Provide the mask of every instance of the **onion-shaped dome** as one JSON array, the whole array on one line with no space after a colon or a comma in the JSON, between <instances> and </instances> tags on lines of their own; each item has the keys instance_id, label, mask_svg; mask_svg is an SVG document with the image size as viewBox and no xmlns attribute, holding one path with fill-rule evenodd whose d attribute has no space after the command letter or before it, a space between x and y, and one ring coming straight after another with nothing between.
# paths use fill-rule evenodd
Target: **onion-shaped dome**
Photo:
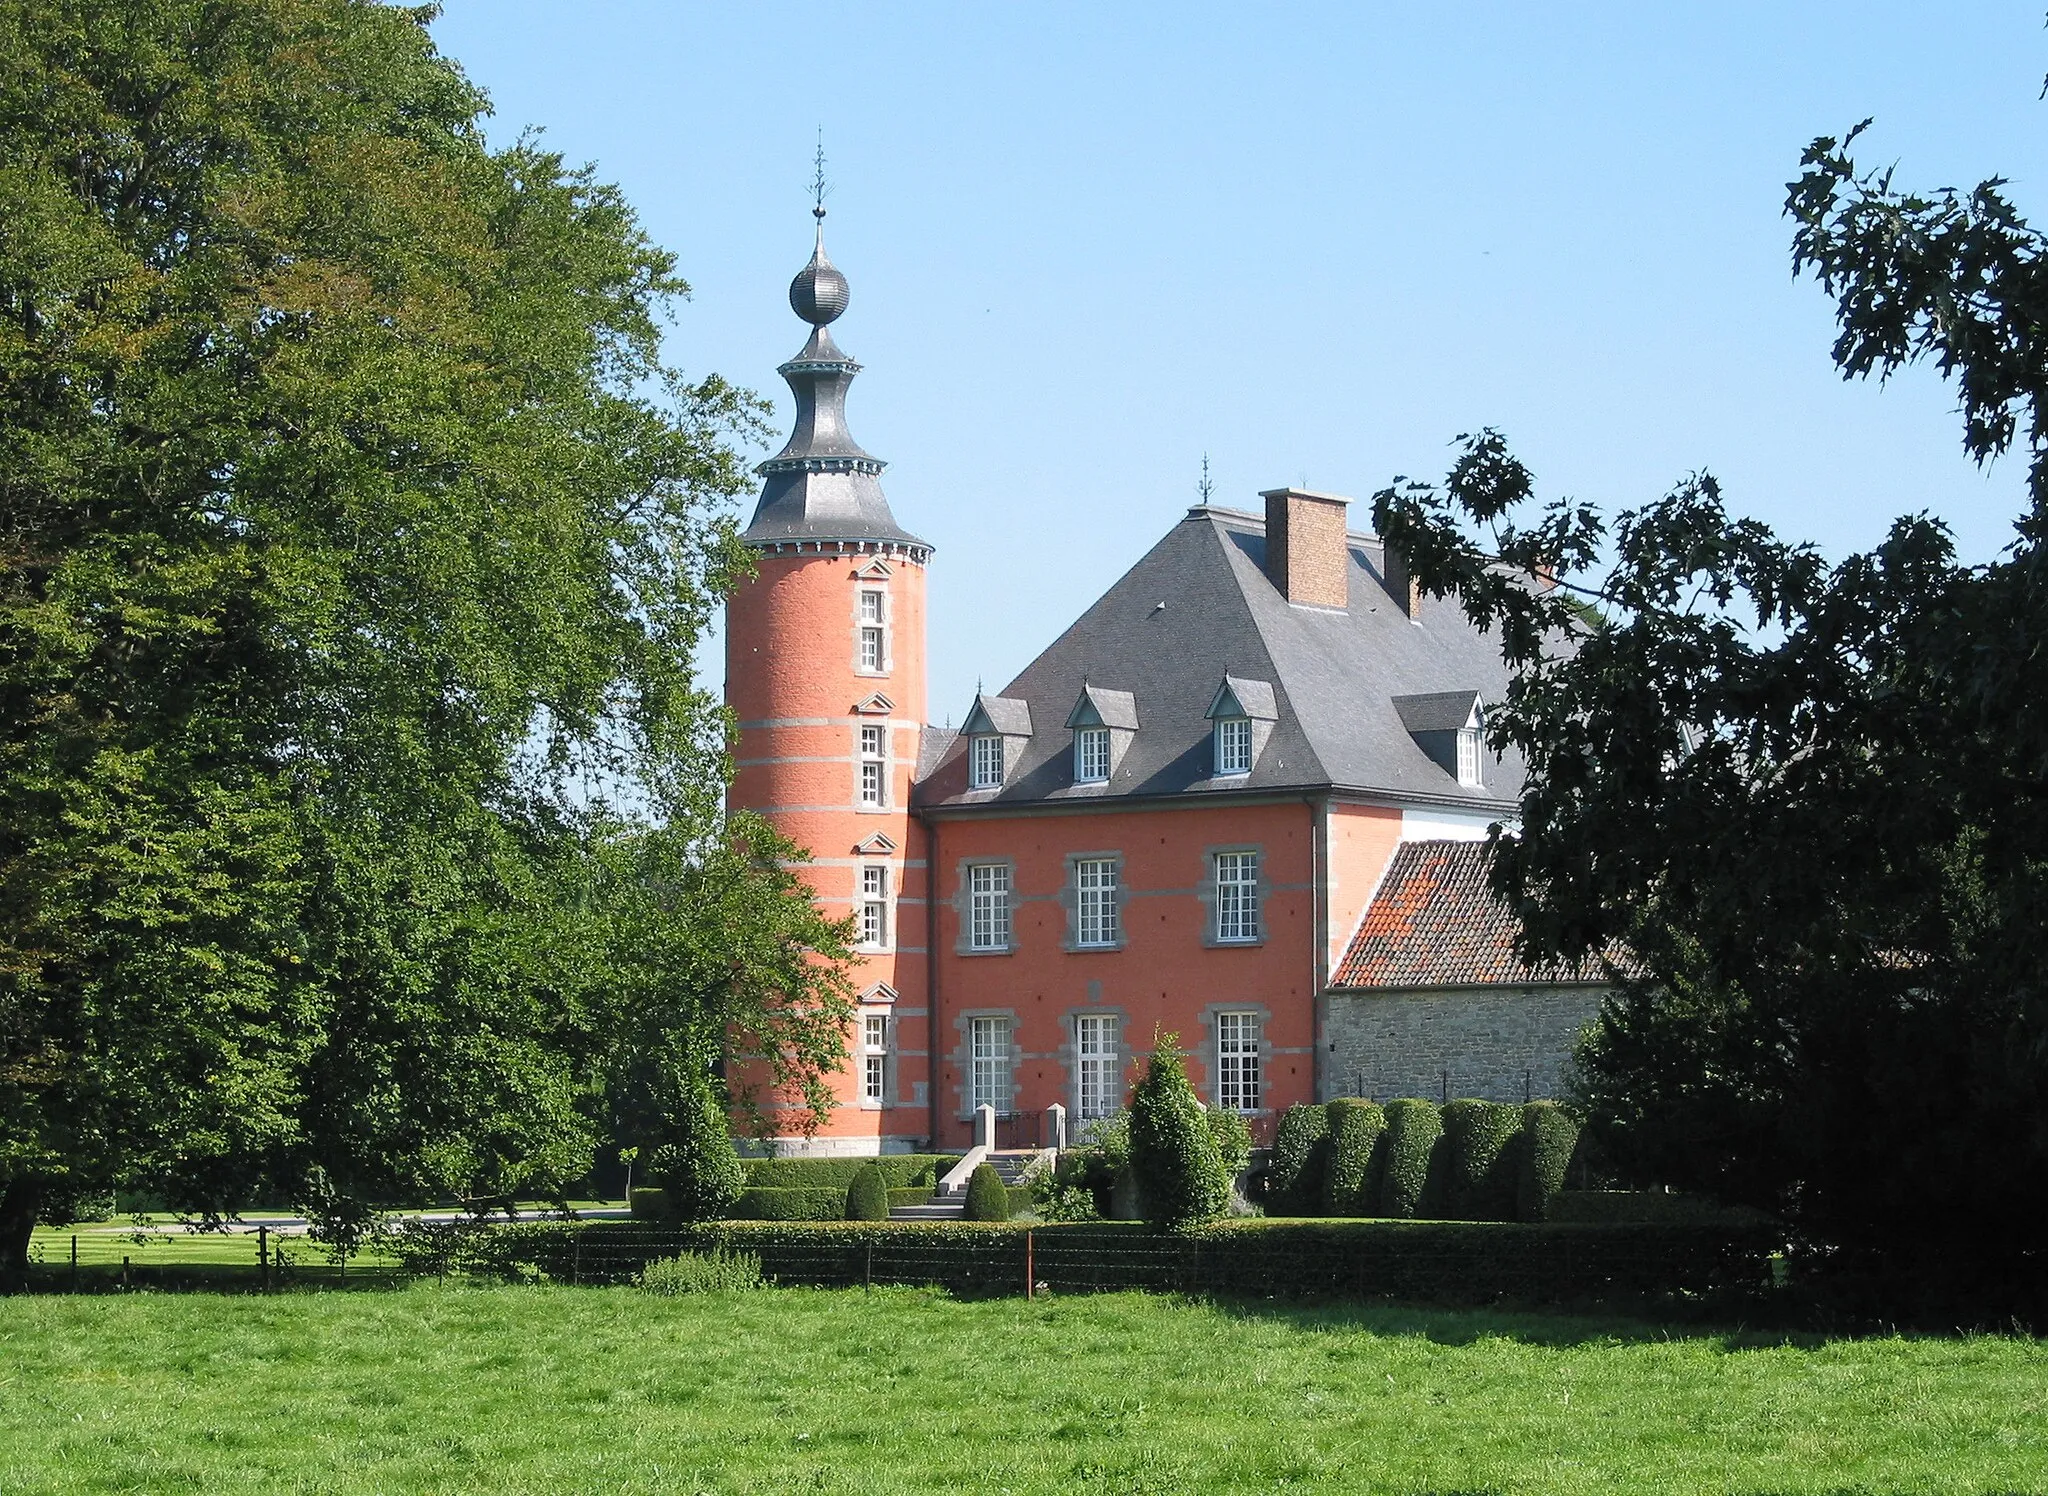
<instances>
[{"instance_id":1,"label":"onion-shaped dome","mask_svg":"<svg viewBox=\"0 0 2048 1496\"><path fill-rule=\"evenodd\" d=\"M789 291L790 305L800 318L815 326L823 326L832 322L844 313L849 303L849 287L846 278L828 259L823 248L821 222L813 257L792 281Z\"/></svg>"}]
</instances>

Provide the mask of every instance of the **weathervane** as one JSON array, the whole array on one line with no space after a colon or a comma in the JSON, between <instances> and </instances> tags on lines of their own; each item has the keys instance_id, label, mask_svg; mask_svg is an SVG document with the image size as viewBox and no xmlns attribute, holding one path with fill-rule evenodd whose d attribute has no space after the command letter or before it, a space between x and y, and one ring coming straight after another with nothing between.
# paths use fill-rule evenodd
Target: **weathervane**
<instances>
[{"instance_id":1,"label":"weathervane","mask_svg":"<svg viewBox=\"0 0 2048 1496\"><path fill-rule=\"evenodd\" d=\"M1205 452L1202 459L1202 474L1198 484L1198 493L1202 504L1206 506L1211 502L1213 487L1210 476L1209 457Z\"/></svg>"},{"instance_id":2,"label":"weathervane","mask_svg":"<svg viewBox=\"0 0 2048 1496\"><path fill-rule=\"evenodd\" d=\"M830 190L825 172L826 158L822 143L822 124L819 128L814 165L814 175L810 185L814 199L813 216L821 221L826 215L824 200Z\"/></svg>"}]
</instances>

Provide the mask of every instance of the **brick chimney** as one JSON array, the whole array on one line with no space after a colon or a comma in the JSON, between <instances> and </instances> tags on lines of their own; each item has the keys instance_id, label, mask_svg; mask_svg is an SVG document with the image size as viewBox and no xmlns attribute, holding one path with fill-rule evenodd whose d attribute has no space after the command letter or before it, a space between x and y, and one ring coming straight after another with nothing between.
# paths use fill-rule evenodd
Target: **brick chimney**
<instances>
[{"instance_id":1,"label":"brick chimney","mask_svg":"<svg viewBox=\"0 0 2048 1496\"><path fill-rule=\"evenodd\" d=\"M1390 542L1383 542L1383 575L1385 587L1396 604L1411 621L1419 618L1422 594L1419 585L1411 575L1404 555Z\"/></svg>"},{"instance_id":2,"label":"brick chimney","mask_svg":"<svg viewBox=\"0 0 2048 1496\"><path fill-rule=\"evenodd\" d=\"M1290 602L1341 608L1348 607L1349 558L1346 520L1348 499L1289 487L1261 492L1266 504L1266 572L1276 587Z\"/></svg>"}]
</instances>

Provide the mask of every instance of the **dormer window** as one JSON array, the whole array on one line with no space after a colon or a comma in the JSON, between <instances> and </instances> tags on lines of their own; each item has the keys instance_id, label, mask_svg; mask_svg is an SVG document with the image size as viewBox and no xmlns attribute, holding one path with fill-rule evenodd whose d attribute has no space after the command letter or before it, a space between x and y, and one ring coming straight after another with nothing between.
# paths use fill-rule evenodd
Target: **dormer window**
<instances>
[{"instance_id":1,"label":"dormer window","mask_svg":"<svg viewBox=\"0 0 2048 1496\"><path fill-rule=\"evenodd\" d=\"M1219 776L1248 774L1252 768L1253 752L1252 722L1248 717L1225 717L1215 723L1215 774Z\"/></svg>"},{"instance_id":2,"label":"dormer window","mask_svg":"<svg viewBox=\"0 0 2048 1496\"><path fill-rule=\"evenodd\" d=\"M1100 783L1109 779L1111 754L1110 733L1108 727L1085 727L1076 730L1074 741L1074 778L1077 783Z\"/></svg>"},{"instance_id":3,"label":"dormer window","mask_svg":"<svg viewBox=\"0 0 2048 1496\"><path fill-rule=\"evenodd\" d=\"M1405 728L1421 751L1461 788L1476 789L1483 787L1484 708L1477 690L1455 691L1397 696L1391 700Z\"/></svg>"},{"instance_id":4,"label":"dormer window","mask_svg":"<svg viewBox=\"0 0 2048 1496\"><path fill-rule=\"evenodd\" d=\"M1468 727L1458 730L1456 747L1457 761L1457 780L1461 786L1475 787L1481 785L1480 733L1477 727Z\"/></svg>"},{"instance_id":5,"label":"dormer window","mask_svg":"<svg viewBox=\"0 0 2048 1496\"><path fill-rule=\"evenodd\" d=\"M1135 700L1131 693L1085 683L1064 725L1073 732L1073 782L1078 785L1105 785L1114 773L1139 728Z\"/></svg>"},{"instance_id":6,"label":"dormer window","mask_svg":"<svg viewBox=\"0 0 2048 1496\"><path fill-rule=\"evenodd\" d=\"M1212 776L1220 777L1249 775L1270 738L1278 716L1276 692L1270 682L1226 675L1214 694L1205 715L1212 723Z\"/></svg>"},{"instance_id":7,"label":"dormer window","mask_svg":"<svg viewBox=\"0 0 2048 1496\"><path fill-rule=\"evenodd\" d=\"M970 789L998 788L1004 783L1004 755L1003 740L1001 735L990 733L973 736L970 745Z\"/></svg>"}]
</instances>

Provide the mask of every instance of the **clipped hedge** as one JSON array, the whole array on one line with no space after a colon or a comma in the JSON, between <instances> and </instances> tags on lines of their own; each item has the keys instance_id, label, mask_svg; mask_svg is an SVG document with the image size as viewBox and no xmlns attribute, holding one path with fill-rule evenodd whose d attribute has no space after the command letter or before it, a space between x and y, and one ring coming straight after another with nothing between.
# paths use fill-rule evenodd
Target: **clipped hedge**
<instances>
[{"instance_id":1,"label":"clipped hedge","mask_svg":"<svg viewBox=\"0 0 2048 1496\"><path fill-rule=\"evenodd\" d=\"M1435 1213L1443 1194L1442 1179L1445 1150L1441 1147L1443 1128L1438 1106L1425 1100L1409 1098L1390 1102L1383 1108L1387 1124L1382 1182L1376 1215L1394 1219L1411 1219Z\"/></svg>"},{"instance_id":2,"label":"clipped hedge","mask_svg":"<svg viewBox=\"0 0 2048 1496\"><path fill-rule=\"evenodd\" d=\"M1238 1220L1162 1235L1135 1224L1096 1223L1029 1227L1031 1278L1057 1292L1134 1289L1272 1296L1329 1295L1467 1304L1573 1302L1766 1291L1780 1234L1758 1226L1578 1225L1473 1222ZM664 1230L617 1223L535 1223L495 1228L470 1270L541 1274L565 1282L628 1282L650 1261L686 1250L756 1254L770 1283L839 1286L879 1283L931 1284L972 1293L1022 1293L1026 1279L1027 1227L951 1222L775 1223L728 1221Z\"/></svg>"},{"instance_id":3,"label":"clipped hedge","mask_svg":"<svg viewBox=\"0 0 2048 1496\"><path fill-rule=\"evenodd\" d=\"M871 1163L856 1172L845 1194L845 1219L857 1221L882 1221L888 1219L890 1210L889 1188L880 1169Z\"/></svg>"},{"instance_id":4,"label":"clipped hedge","mask_svg":"<svg viewBox=\"0 0 2048 1496\"><path fill-rule=\"evenodd\" d=\"M965 1195L964 1218L967 1222L992 1223L1008 1221L1011 1213L1011 1201L1009 1192L997 1170L991 1165L984 1163L977 1166L970 1174Z\"/></svg>"},{"instance_id":5,"label":"clipped hedge","mask_svg":"<svg viewBox=\"0 0 2048 1496\"><path fill-rule=\"evenodd\" d=\"M890 1207L918 1205L930 1203L934 1196L934 1189L927 1187L903 1187L889 1189L888 1194Z\"/></svg>"},{"instance_id":6,"label":"clipped hedge","mask_svg":"<svg viewBox=\"0 0 2048 1496\"><path fill-rule=\"evenodd\" d=\"M847 1190L843 1188L749 1188L743 1191L729 1212L730 1219L760 1221L837 1221L845 1218Z\"/></svg>"},{"instance_id":7,"label":"clipped hedge","mask_svg":"<svg viewBox=\"0 0 2048 1496\"><path fill-rule=\"evenodd\" d=\"M1571 1116L1555 1101L1534 1101L1521 1108L1521 1135L1517 1148L1516 1220L1532 1222L1548 1219L1554 1198L1561 1192L1578 1137L1578 1126Z\"/></svg>"},{"instance_id":8,"label":"clipped hedge","mask_svg":"<svg viewBox=\"0 0 2048 1496\"><path fill-rule=\"evenodd\" d=\"M1325 1108L1330 1124L1323 1204L1326 1215L1343 1217L1372 1215L1380 1190L1380 1176L1384 1173L1386 1118L1382 1108L1369 1100L1347 1098L1330 1101Z\"/></svg>"},{"instance_id":9,"label":"clipped hedge","mask_svg":"<svg viewBox=\"0 0 2048 1496\"><path fill-rule=\"evenodd\" d=\"M860 1169L871 1164L880 1169L889 1188L934 1187L939 1177L959 1161L957 1157L944 1155L892 1154L875 1156L842 1158L764 1158L744 1160L749 1188L848 1188Z\"/></svg>"},{"instance_id":10,"label":"clipped hedge","mask_svg":"<svg viewBox=\"0 0 2048 1496\"><path fill-rule=\"evenodd\" d=\"M1550 1200L1548 1221L1565 1224L1698 1226L1705 1227L1759 1226L1771 1220L1767 1213L1748 1207L1720 1205L1700 1197L1678 1193L1562 1190Z\"/></svg>"},{"instance_id":11,"label":"clipped hedge","mask_svg":"<svg viewBox=\"0 0 2048 1496\"><path fill-rule=\"evenodd\" d=\"M635 1187L630 1192L628 1202L630 1214L636 1220L661 1221L669 1218L666 1190L655 1187Z\"/></svg>"},{"instance_id":12,"label":"clipped hedge","mask_svg":"<svg viewBox=\"0 0 2048 1496\"><path fill-rule=\"evenodd\" d=\"M1475 1221L1510 1221L1516 1218L1519 1160L1514 1146L1522 1132L1521 1106L1474 1099L1460 1099L1443 1108L1442 1119L1448 1155L1443 1216L1449 1219Z\"/></svg>"},{"instance_id":13,"label":"clipped hedge","mask_svg":"<svg viewBox=\"0 0 2048 1496\"><path fill-rule=\"evenodd\" d=\"M1302 1103L1287 1107L1277 1124L1271 1164L1267 1176L1268 1211L1277 1215L1312 1213L1320 1207L1324 1195L1328 1156L1330 1122L1325 1106Z\"/></svg>"}]
</instances>

